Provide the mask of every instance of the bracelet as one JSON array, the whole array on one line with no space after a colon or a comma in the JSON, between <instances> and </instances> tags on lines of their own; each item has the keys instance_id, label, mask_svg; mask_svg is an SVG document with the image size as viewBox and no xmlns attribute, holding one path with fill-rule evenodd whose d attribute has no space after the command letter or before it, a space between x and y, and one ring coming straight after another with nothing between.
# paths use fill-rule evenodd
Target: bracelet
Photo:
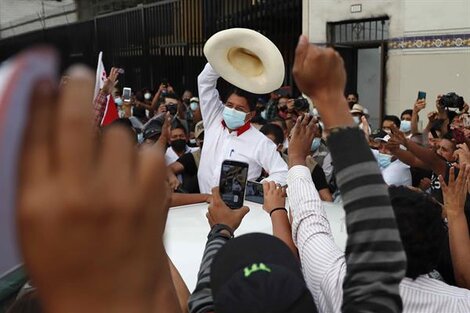
<instances>
[{"instance_id":1,"label":"bracelet","mask_svg":"<svg viewBox=\"0 0 470 313\"><path fill-rule=\"evenodd\" d=\"M283 207L279 207L281 208L276 208L274 209L269 213L272 218L273 211L274 212L280 210L284 210L287 214L287 209Z\"/></svg>"},{"instance_id":2,"label":"bracelet","mask_svg":"<svg viewBox=\"0 0 470 313\"><path fill-rule=\"evenodd\" d=\"M234 237L234 231L228 226L224 224L215 224L212 228L208 235L208 239L212 239L219 236L226 237L220 233L223 229L224 230L228 231L230 235L228 239L229 239Z\"/></svg>"}]
</instances>

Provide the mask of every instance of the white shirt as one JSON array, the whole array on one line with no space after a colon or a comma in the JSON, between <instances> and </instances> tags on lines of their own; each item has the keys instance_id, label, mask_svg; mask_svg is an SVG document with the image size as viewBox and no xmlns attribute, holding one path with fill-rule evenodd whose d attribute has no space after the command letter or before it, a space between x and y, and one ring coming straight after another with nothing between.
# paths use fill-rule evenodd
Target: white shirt
<instances>
[{"instance_id":1,"label":"white shirt","mask_svg":"<svg viewBox=\"0 0 470 313\"><path fill-rule=\"evenodd\" d=\"M172 148L173 147L168 147L166 151L165 157L166 165L169 165L175 162L180 158ZM190 153L194 152L198 150L200 149L198 147L192 148L188 146L186 146L185 153L183 154Z\"/></svg>"},{"instance_id":2,"label":"white shirt","mask_svg":"<svg viewBox=\"0 0 470 313\"><path fill-rule=\"evenodd\" d=\"M211 193L211 189L219 184L220 175L222 162L227 159L249 163L248 180L255 180L261 175L262 169L266 170L270 176L265 180L274 181L285 186L288 168L287 165L276 150L276 145L268 138L255 128L251 126L245 131L240 134L238 131L230 131L222 125L224 105L220 99L219 94L216 88L216 84L219 74L215 72L208 63L198 77L198 84L201 112L204 123L205 129L204 145L202 151L198 174L199 185L201 193Z\"/></svg>"},{"instance_id":3,"label":"white shirt","mask_svg":"<svg viewBox=\"0 0 470 313\"><path fill-rule=\"evenodd\" d=\"M386 168L381 168L382 175L386 184L388 185L405 186L412 186L412 178L410 168L411 167L397 159L389 164ZM379 152L376 150L372 150L373 154L377 159Z\"/></svg>"},{"instance_id":4,"label":"white shirt","mask_svg":"<svg viewBox=\"0 0 470 313\"><path fill-rule=\"evenodd\" d=\"M298 166L291 168L288 175L288 190L289 202L297 205L291 209L292 215L292 232L294 242L298 248L303 272L307 285L313 296L319 313L341 313L341 307L343 295L343 282L346 271L346 263L344 254L335 243L333 239L329 222L321 201L313 183L310 173L306 167ZM454 287L423 275L414 280L405 277L399 286L404 308L402 313L470 313L470 290Z\"/></svg>"}]
</instances>

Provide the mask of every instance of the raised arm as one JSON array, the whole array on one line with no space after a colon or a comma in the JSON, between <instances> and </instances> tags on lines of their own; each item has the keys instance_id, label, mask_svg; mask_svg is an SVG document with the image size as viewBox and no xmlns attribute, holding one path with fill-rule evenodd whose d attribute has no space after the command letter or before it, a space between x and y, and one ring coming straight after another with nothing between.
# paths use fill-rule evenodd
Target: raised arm
<instances>
[{"instance_id":1,"label":"raised arm","mask_svg":"<svg viewBox=\"0 0 470 313\"><path fill-rule=\"evenodd\" d=\"M216 88L217 81L220 76L211 66L208 62L205 67L198 77L198 89L200 101L200 108L202 117L206 129L210 127L213 123L217 122L221 122L222 114L224 105L220 99L219 93Z\"/></svg>"},{"instance_id":2,"label":"raised arm","mask_svg":"<svg viewBox=\"0 0 470 313\"><path fill-rule=\"evenodd\" d=\"M296 57L294 67L294 76L299 89L313 99L325 125L330 132L328 143L335 166L337 183L342 195L345 209L348 234L346 253L347 272L344 280L342 312L402 312L402 304L398 287L400 282L405 275L406 260L390 201L387 188L376 161L369 148L362 132L355 125L343 94L346 78L343 62L338 53L331 49L322 49L308 43L306 37L302 36L296 51Z\"/></svg>"},{"instance_id":3,"label":"raised arm","mask_svg":"<svg viewBox=\"0 0 470 313\"><path fill-rule=\"evenodd\" d=\"M407 148L409 152L410 152L424 163L427 167L427 168L432 170L439 175L444 175L446 170L446 162L441 158L431 149L421 146L414 142L410 140L405 138L395 125L392 125L391 129L395 139L402 145ZM419 167L427 169L426 167L418 166Z\"/></svg>"},{"instance_id":4,"label":"raised arm","mask_svg":"<svg viewBox=\"0 0 470 313\"><path fill-rule=\"evenodd\" d=\"M425 99L419 99L415 102L412 114L411 125L411 130L412 134L416 134L419 133L418 124L419 116L419 112L425 108L426 107L426 103Z\"/></svg>"},{"instance_id":5,"label":"raised arm","mask_svg":"<svg viewBox=\"0 0 470 313\"><path fill-rule=\"evenodd\" d=\"M96 96L93 102L94 112L95 115L94 124L97 129L101 126L101 122L103 118L107 103L108 96L112 96L111 94L113 89L116 84L119 73L119 69L113 67L110 72L110 74L105 81L103 86Z\"/></svg>"},{"instance_id":6,"label":"raised arm","mask_svg":"<svg viewBox=\"0 0 470 313\"><path fill-rule=\"evenodd\" d=\"M212 194L213 196L206 215L211 228L208 238L198 274L198 280L194 291L189 298L188 304L190 313L205 313L214 312L214 303L210 281L211 266L215 256L225 243L233 237L235 231L239 226L243 218L249 211L249 207L243 207L237 210L233 210L227 207L221 198L218 188L212 188Z\"/></svg>"},{"instance_id":7,"label":"raised arm","mask_svg":"<svg viewBox=\"0 0 470 313\"><path fill-rule=\"evenodd\" d=\"M294 255L298 257L298 251L292 239L292 233L287 210L285 205L286 199L285 189L273 182L265 182L263 185L263 190L264 200L263 209L270 215L274 236L280 239L290 248Z\"/></svg>"},{"instance_id":8,"label":"raised arm","mask_svg":"<svg viewBox=\"0 0 470 313\"><path fill-rule=\"evenodd\" d=\"M444 198L444 208L447 216L449 232L449 240L455 279L459 287L470 289L470 238L468 224L464 209L465 201L467 197L470 171L470 166L462 165L460 169L457 179L455 179L455 168L451 168L449 174L449 181L447 185L441 175L439 178Z\"/></svg>"}]
</instances>

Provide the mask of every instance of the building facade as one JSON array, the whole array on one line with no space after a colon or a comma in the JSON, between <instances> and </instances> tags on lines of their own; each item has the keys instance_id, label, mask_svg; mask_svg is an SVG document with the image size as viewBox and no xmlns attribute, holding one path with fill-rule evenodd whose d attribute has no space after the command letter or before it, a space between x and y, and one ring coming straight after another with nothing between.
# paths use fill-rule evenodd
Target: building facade
<instances>
[{"instance_id":1,"label":"building facade","mask_svg":"<svg viewBox=\"0 0 470 313\"><path fill-rule=\"evenodd\" d=\"M470 103L470 0L438 0L428 1L406 0L303 0L303 32L308 35L311 42L333 46L338 49L343 56L348 70L348 88L357 90L360 95L360 103L367 107L376 126L383 114L391 114L400 115L403 110L412 108L419 91L427 92L427 102L426 113L435 109L435 100L437 95L453 91L461 95ZM426 117L422 114L422 121Z\"/></svg>"}]
</instances>

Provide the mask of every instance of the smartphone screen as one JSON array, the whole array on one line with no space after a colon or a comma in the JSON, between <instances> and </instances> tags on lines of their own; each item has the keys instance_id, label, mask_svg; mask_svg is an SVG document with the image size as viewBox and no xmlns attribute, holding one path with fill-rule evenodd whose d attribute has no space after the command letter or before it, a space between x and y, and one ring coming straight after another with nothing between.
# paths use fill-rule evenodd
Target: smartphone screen
<instances>
[{"instance_id":1,"label":"smartphone screen","mask_svg":"<svg viewBox=\"0 0 470 313\"><path fill-rule=\"evenodd\" d=\"M248 165L247 163L229 160L225 160L222 164L219 186L220 194L222 199L230 208L235 209L241 208L243 205L248 172Z\"/></svg>"},{"instance_id":2,"label":"smartphone screen","mask_svg":"<svg viewBox=\"0 0 470 313\"><path fill-rule=\"evenodd\" d=\"M419 90L417 99L419 100L426 99L426 92L420 91Z\"/></svg>"},{"instance_id":3,"label":"smartphone screen","mask_svg":"<svg viewBox=\"0 0 470 313\"><path fill-rule=\"evenodd\" d=\"M252 181L248 181L246 186L245 199L245 200L253 202L260 204L264 204L264 198L263 187L262 183Z\"/></svg>"},{"instance_id":4,"label":"smartphone screen","mask_svg":"<svg viewBox=\"0 0 470 313\"><path fill-rule=\"evenodd\" d=\"M124 87L123 90L123 96L122 96L124 101L129 102L130 102L131 96L131 88L127 87Z\"/></svg>"}]
</instances>

